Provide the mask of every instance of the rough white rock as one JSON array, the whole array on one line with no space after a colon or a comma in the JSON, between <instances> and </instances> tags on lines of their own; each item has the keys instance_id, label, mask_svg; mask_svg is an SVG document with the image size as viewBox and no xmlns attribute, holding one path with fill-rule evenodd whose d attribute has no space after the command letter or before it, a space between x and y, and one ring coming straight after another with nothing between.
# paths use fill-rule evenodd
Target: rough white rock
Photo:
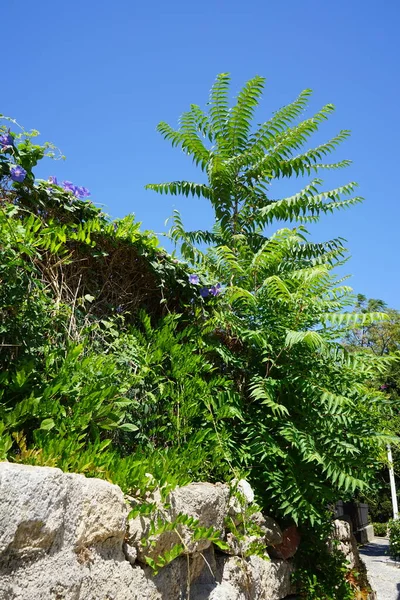
<instances>
[{"instance_id":1,"label":"rough white rock","mask_svg":"<svg viewBox=\"0 0 400 600\"><path fill-rule=\"evenodd\" d=\"M352 532L352 528L350 523L344 520L338 519L333 521L331 540L328 544L331 550L334 548L342 552L348 564L349 568L354 568L358 566L360 560L356 540Z\"/></svg>"},{"instance_id":2,"label":"rough white rock","mask_svg":"<svg viewBox=\"0 0 400 600\"><path fill-rule=\"evenodd\" d=\"M229 487L222 484L200 483L193 483L186 486L178 487L173 490L166 499L166 505L170 508L159 507L157 516L168 522L173 522L181 513L199 520L199 525L208 528L212 526L222 533L226 514L229 495ZM144 562L146 556L154 559L172 549L173 546L182 542L189 553L203 551L212 544L209 540L202 540L192 541L192 532L190 528L178 524L176 530L168 531L149 536L152 517L148 516L139 516L129 521L128 543L137 548L139 561ZM148 537L148 542L144 545L140 542Z\"/></svg>"},{"instance_id":3,"label":"rough white rock","mask_svg":"<svg viewBox=\"0 0 400 600\"><path fill-rule=\"evenodd\" d=\"M229 500L229 514L233 516L240 514L250 505L254 502L254 492L250 484L246 480L242 479L238 481L234 479L231 483L231 488L233 492Z\"/></svg>"},{"instance_id":4,"label":"rough white rock","mask_svg":"<svg viewBox=\"0 0 400 600\"><path fill-rule=\"evenodd\" d=\"M258 556L252 556L244 560L238 557L230 557L221 564L221 579L222 583L228 583L245 594L246 600L279 600L286 597L291 591L290 579L293 568L289 562L282 560L266 560Z\"/></svg>"},{"instance_id":5,"label":"rough white rock","mask_svg":"<svg viewBox=\"0 0 400 600\"><path fill-rule=\"evenodd\" d=\"M4 558L30 556L38 555L50 549L56 537L63 530L67 485L65 477L61 470L45 467L39 468L27 465L22 465L3 462L0 466L0 561Z\"/></svg>"},{"instance_id":6,"label":"rough white rock","mask_svg":"<svg viewBox=\"0 0 400 600\"><path fill-rule=\"evenodd\" d=\"M189 584L191 600L273 600L284 597L287 589L286 582L289 566L285 561L266 562L254 556L244 560L238 557L215 555L212 546L200 552L194 544L187 556L180 556L154 576L150 568L136 562L136 549L125 537L128 510L120 488L107 482L72 474L65 474L57 469L0 463L0 600L187 600ZM169 516L173 518L182 512L198 519L203 526L212 526L222 529L224 518L228 510L228 487L223 485L192 484L173 491L169 499Z\"/></svg>"},{"instance_id":7,"label":"rough white rock","mask_svg":"<svg viewBox=\"0 0 400 600\"><path fill-rule=\"evenodd\" d=\"M229 495L229 486L222 484L213 484L205 482L199 482L197 483L192 483L186 486L175 488L170 494L167 499L167 503L171 506L170 513L172 519L182 513L199 520L201 526L208 527L212 526L222 532L224 525L224 519L227 513L227 506Z\"/></svg>"},{"instance_id":8,"label":"rough white rock","mask_svg":"<svg viewBox=\"0 0 400 600\"><path fill-rule=\"evenodd\" d=\"M260 528L263 533L265 541L267 546L273 546L282 543L283 538L282 531L280 527L276 521L270 517L265 517L260 513L255 513L252 518L252 519Z\"/></svg>"},{"instance_id":9,"label":"rough white rock","mask_svg":"<svg viewBox=\"0 0 400 600\"><path fill-rule=\"evenodd\" d=\"M333 529L332 538L342 541L346 541L350 540L352 535L351 526L349 522L339 519L333 520Z\"/></svg>"},{"instance_id":10,"label":"rough white rock","mask_svg":"<svg viewBox=\"0 0 400 600\"><path fill-rule=\"evenodd\" d=\"M68 502L66 508L68 518L65 523L66 534L71 536L71 541L76 549L103 543L112 539L122 544L126 531L126 521L128 513L128 508L125 502L123 494L120 488L103 480L92 478L87 478L82 475L74 474L65 474L68 486Z\"/></svg>"},{"instance_id":11,"label":"rough white rock","mask_svg":"<svg viewBox=\"0 0 400 600\"><path fill-rule=\"evenodd\" d=\"M246 596L239 590L230 584L228 583L223 583L216 586L211 592L209 596L208 595L209 600L246 600Z\"/></svg>"},{"instance_id":12,"label":"rough white rock","mask_svg":"<svg viewBox=\"0 0 400 600\"><path fill-rule=\"evenodd\" d=\"M289 562L282 560L272 560L268 561L258 556L251 556L248 560L250 574L249 581L251 582L250 587L250 596L252 600L278 600L287 596L291 590L291 575L293 570L292 566Z\"/></svg>"}]
</instances>

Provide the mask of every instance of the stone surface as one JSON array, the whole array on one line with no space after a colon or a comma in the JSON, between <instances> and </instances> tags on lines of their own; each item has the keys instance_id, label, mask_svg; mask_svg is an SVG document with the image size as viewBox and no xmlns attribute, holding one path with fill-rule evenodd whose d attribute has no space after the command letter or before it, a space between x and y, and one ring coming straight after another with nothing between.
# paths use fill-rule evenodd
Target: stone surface
<instances>
[{"instance_id":1,"label":"stone surface","mask_svg":"<svg viewBox=\"0 0 400 600\"><path fill-rule=\"evenodd\" d=\"M250 517L250 520L256 524L259 527L263 534L266 545L270 546L274 546L282 543L283 539L282 531L280 527L276 521L270 517L264 517L261 512L257 512Z\"/></svg>"},{"instance_id":2,"label":"stone surface","mask_svg":"<svg viewBox=\"0 0 400 600\"><path fill-rule=\"evenodd\" d=\"M281 560L265 560L258 556L252 556L244 560L239 557L230 557L220 565L222 583L228 583L241 592L246 600L279 600L286 597L291 591L290 579L293 568L291 564L287 561Z\"/></svg>"},{"instance_id":3,"label":"stone surface","mask_svg":"<svg viewBox=\"0 0 400 600\"><path fill-rule=\"evenodd\" d=\"M300 535L297 527L293 525L283 530L282 535L282 542L271 547L270 552L271 555L276 558L287 559L292 558L295 554L300 544Z\"/></svg>"},{"instance_id":4,"label":"stone surface","mask_svg":"<svg viewBox=\"0 0 400 600\"><path fill-rule=\"evenodd\" d=\"M112 539L117 543L122 544L126 531L126 521L128 513L128 508L125 502L123 494L120 488L103 480L92 478L87 478L82 475L74 474L65 474L68 487L68 498L66 508L68 518L65 523L65 534L69 536L75 549L104 543Z\"/></svg>"},{"instance_id":5,"label":"stone surface","mask_svg":"<svg viewBox=\"0 0 400 600\"><path fill-rule=\"evenodd\" d=\"M345 520L337 519L333 521L332 534L332 539L338 542L334 544L330 543L330 548L335 548L342 552L348 564L349 568L356 568L359 564L359 557L356 539L353 534L351 524Z\"/></svg>"},{"instance_id":6,"label":"stone surface","mask_svg":"<svg viewBox=\"0 0 400 600\"><path fill-rule=\"evenodd\" d=\"M234 479L231 483L231 488L232 492L229 501L229 514L233 517L238 514L243 513L246 508L254 502L254 492L250 484L246 480L242 479L238 481Z\"/></svg>"},{"instance_id":7,"label":"stone surface","mask_svg":"<svg viewBox=\"0 0 400 600\"><path fill-rule=\"evenodd\" d=\"M357 537L360 544L366 544L372 541L375 538L373 526L372 524L357 530Z\"/></svg>"},{"instance_id":8,"label":"stone surface","mask_svg":"<svg viewBox=\"0 0 400 600\"><path fill-rule=\"evenodd\" d=\"M333 521L333 534L332 534L334 538L340 541L347 541L351 539L352 532L350 523L345 520L337 519Z\"/></svg>"},{"instance_id":9,"label":"stone surface","mask_svg":"<svg viewBox=\"0 0 400 600\"><path fill-rule=\"evenodd\" d=\"M229 494L229 489L228 485L199 482L176 488L169 494L166 500L167 509L158 502L158 517L172 523L180 514L184 514L199 521L199 526L208 527L212 526L223 534L224 528L224 519L227 513ZM186 551L190 553L202 551L209 547L211 543L208 539L192 541L192 533L190 529L179 524L175 530L158 533L149 536L152 517L140 516L130 520L128 538L129 544L136 547L139 561L144 562L146 556L154 559L159 556L164 554L181 542L185 545ZM148 542L144 545L139 542L148 537Z\"/></svg>"},{"instance_id":10,"label":"stone surface","mask_svg":"<svg viewBox=\"0 0 400 600\"><path fill-rule=\"evenodd\" d=\"M50 549L57 535L61 533L63 528L67 486L65 477L61 470L43 467L39 469L34 466L5 463L0 463L0 560L7 559L11 557L31 557L41 554Z\"/></svg>"},{"instance_id":11,"label":"stone surface","mask_svg":"<svg viewBox=\"0 0 400 600\"><path fill-rule=\"evenodd\" d=\"M216 554L212 545L188 544L189 554L177 558L155 575L149 567L137 562L139 539L150 523L138 521L127 536L127 516L129 509L119 488L107 482L72 474L64 474L58 469L0 463L0 600L187 600L190 591L190 600L279 600L287 594L291 566L287 561L279 560L266 561L256 555L245 558ZM162 509L167 517L173 518L182 513L195 517L202 526L213 526L223 532L224 518L228 512L229 489L226 485L195 484L175 489L168 498L169 508ZM263 515L257 515L256 519L264 526ZM182 527L181 535L189 535Z\"/></svg>"}]
</instances>

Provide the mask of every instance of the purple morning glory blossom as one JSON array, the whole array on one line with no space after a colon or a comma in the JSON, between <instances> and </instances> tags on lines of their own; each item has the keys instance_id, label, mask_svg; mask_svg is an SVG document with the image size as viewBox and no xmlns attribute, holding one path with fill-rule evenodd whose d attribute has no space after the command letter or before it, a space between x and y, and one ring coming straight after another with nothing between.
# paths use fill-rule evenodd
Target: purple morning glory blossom
<instances>
[{"instance_id":1,"label":"purple morning glory blossom","mask_svg":"<svg viewBox=\"0 0 400 600\"><path fill-rule=\"evenodd\" d=\"M69 181L63 181L62 183L62 187L67 191L73 193L74 196L80 199L83 199L91 195L88 189L84 187L76 186L71 182Z\"/></svg>"},{"instance_id":2,"label":"purple morning glory blossom","mask_svg":"<svg viewBox=\"0 0 400 600\"><path fill-rule=\"evenodd\" d=\"M209 291L210 291L211 295L216 296L220 293L221 284L220 286L219 282L216 286L212 286Z\"/></svg>"},{"instance_id":3,"label":"purple morning glory blossom","mask_svg":"<svg viewBox=\"0 0 400 600\"><path fill-rule=\"evenodd\" d=\"M54 184L54 185L58 185L58 181L56 177L55 176L51 176L48 178L48 182Z\"/></svg>"},{"instance_id":4,"label":"purple morning glory blossom","mask_svg":"<svg viewBox=\"0 0 400 600\"><path fill-rule=\"evenodd\" d=\"M23 182L27 174L25 169L18 165L16 166L11 168L10 171L10 175L12 180L19 183Z\"/></svg>"},{"instance_id":5,"label":"purple morning glory blossom","mask_svg":"<svg viewBox=\"0 0 400 600\"><path fill-rule=\"evenodd\" d=\"M208 296L209 296L209 289L207 288L201 288L200 291L200 295L204 298Z\"/></svg>"},{"instance_id":6,"label":"purple morning glory blossom","mask_svg":"<svg viewBox=\"0 0 400 600\"><path fill-rule=\"evenodd\" d=\"M13 137L8 133L7 133L0 136L0 146L4 147L8 147L13 146L14 142Z\"/></svg>"},{"instance_id":7,"label":"purple morning glory blossom","mask_svg":"<svg viewBox=\"0 0 400 600\"><path fill-rule=\"evenodd\" d=\"M199 276L195 274L190 274L188 278L189 279L189 283L196 285L199 284Z\"/></svg>"},{"instance_id":8,"label":"purple morning glory blossom","mask_svg":"<svg viewBox=\"0 0 400 600\"><path fill-rule=\"evenodd\" d=\"M86 198L86 197L90 196L90 193L88 189L84 187L80 187L76 186L74 190L74 195L79 198L82 199Z\"/></svg>"},{"instance_id":9,"label":"purple morning glory blossom","mask_svg":"<svg viewBox=\"0 0 400 600\"><path fill-rule=\"evenodd\" d=\"M75 187L73 183L69 181L64 181L62 182L62 186L66 191L70 191L73 192Z\"/></svg>"}]
</instances>

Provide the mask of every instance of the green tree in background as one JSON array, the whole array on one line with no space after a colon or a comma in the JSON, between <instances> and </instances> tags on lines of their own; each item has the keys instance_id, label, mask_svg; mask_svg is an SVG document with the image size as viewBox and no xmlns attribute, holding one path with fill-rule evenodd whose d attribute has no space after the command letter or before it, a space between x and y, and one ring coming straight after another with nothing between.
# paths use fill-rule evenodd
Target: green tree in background
<instances>
[{"instance_id":1,"label":"green tree in background","mask_svg":"<svg viewBox=\"0 0 400 600\"><path fill-rule=\"evenodd\" d=\"M361 350L378 356L387 357L386 367L383 372L375 373L369 384L372 389L380 390L385 394L387 407L386 412L387 425L399 436L400 430L400 407L399 403L400 395L400 315L399 311L387 307L384 301L377 299L369 299L358 293L355 306L356 310L363 313L373 310L383 311L387 316L386 320L349 331L345 341L348 348L357 351ZM370 512L373 520L379 522L387 522L392 516L392 506L389 483L388 468L386 461L386 452L382 448L382 461L384 465L377 475L376 490L372 493L366 493L366 499L370 506ZM393 463L398 487L400 483L398 479L400 471L400 455L398 446L396 444L392 446Z\"/></svg>"},{"instance_id":2,"label":"green tree in background","mask_svg":"<svg viewBox=\"0 0 400 600\"><path fill-rule=\"evenodd\" d=\"M362 199L351 195L355 188L354 183L321 192L322 180L314 178L297 194L289 198L271 199L271 184L280 178L312 175L320 171L347 167L350 161L322 162L349 134L344 131L317 148L303 149L309 138L334 109L328 104L309 119L299 120L307 107L310 91L306 90L291 104L279 110L271 119L254 129L252 119L264 88L264 79L256 76L241 90L233 107L229 108L229 75L221 74L213 86L206 113L195 104L182 116L177 130L162 122L158 127L162 135L189 155L207 176L207 184L180 181L147 185L149 189L162 193L202 196L210 201L215 213L215 222L212 231L185 231L180 215L175 213L171 236L180 246L181 255L192 263L205 284L200 293L221 297L207 321L210 333L207 339L209 353L236 384L242 399L240 418L229 446L232 461L248 470L251 479L268 503L275 497L277 510L295 520L320 520L328 502L367 486L373 477L380 451L389 429L383 425L384 396L365 385L372 373L384 367L379 357L361 352L349 354L339 340L355 327L364 327L387 317L379 312L342 312L354 302L350 288L335 277L333 271L346 254L341 238L316 244L309 241L304 223L317 221L321 215L353 205ZM265 227L278 221L295 221L300 224L294 229L280 229L268 237L264 233Z\"/></svg>"}]
</instances>

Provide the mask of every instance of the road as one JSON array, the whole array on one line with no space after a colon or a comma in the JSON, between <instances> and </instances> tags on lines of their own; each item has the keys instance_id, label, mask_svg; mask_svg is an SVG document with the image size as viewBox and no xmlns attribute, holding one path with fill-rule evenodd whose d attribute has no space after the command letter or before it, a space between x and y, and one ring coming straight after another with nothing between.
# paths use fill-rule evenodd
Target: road
<instances>
[{"instance_id":1,"label":"road","mask_svg":"<svg viewBox=\"0 0 400 600\"><path fill-rule=\"evenodd\" d=\"M373 588L377 593L377 600L400 600L400 562L398 566L388 557L388 550L389 544L388 539L376 537L372 542L360 549L360 554L362 559L366 565L370 582Z\"/></svg>"}]
</instances>

